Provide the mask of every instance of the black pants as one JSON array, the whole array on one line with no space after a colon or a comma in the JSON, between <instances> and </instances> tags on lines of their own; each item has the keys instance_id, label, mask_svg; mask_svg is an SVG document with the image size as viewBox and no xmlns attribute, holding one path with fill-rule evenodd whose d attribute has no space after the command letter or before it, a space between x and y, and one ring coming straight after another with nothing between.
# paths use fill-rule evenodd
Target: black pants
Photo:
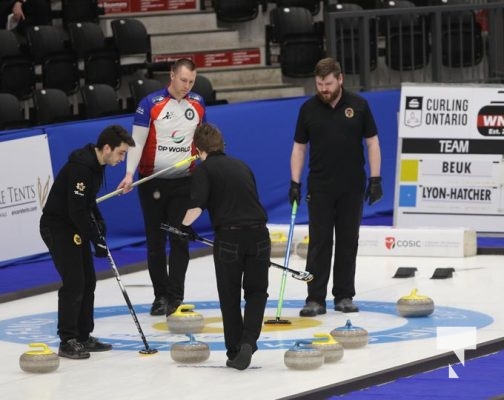
<instances>
[{"instance_id":1,"label":"black pants","mask_svg":"<svg viewBox=\"0 0 504 400\"><path fill-rule=\"evenodd\" d=\"M52 223L43 215L40 222L40 230L41 236L48 248L55 266L62 280L62 285L58 291L58 334L62 342L75 338L81 341L86 340L94 328L94 293L96 285L96 277L90 243L82 240L75 230L70 226L64 226Z\"/></svg>"},{"instance_id":2,"label":"black pants","mask_svg":"<svg viewBox=\"0 0 504 400\"><path fill-rule=\"evenodd\" d=\"M314 192L309 195L308 209L309 213L309 240L306 269L314 275L314 279L308 283L308 296L306 301L314 301L325 306L327 291L331 270L331 260L333 253L333 233L336 238L334 248L334 260L332 268L333 276L333 284L332 293L335 303L344 298L353 298L355 294L355 271L358 246L359 230L362 217L363 201L363 193L345 193L335 194Z\"/></svg>"},{"instance_id":3,"label":"black pants","mask_svg":"<svg viewBox=\"0 0 504 400\"><path fill-rule=\"evenodd\" d=\"M254 351L257 350L257 341L261 332L267 299L268 277L271 249L270 237L267 228L257 229L226 230L217 231L213 251L218 293L223 322L226 349L228 358L233 360L243 343L247 343L251 345ZM243 285L245 303L243 318L241 310L241 295L242 281Z\"/></svg>"},{"instance_id":4,"label":"black pants","mask_svg":"<svg viewBox=\"0 0 504 400\"><path fill-rule=\"evenodd\" d=\"M147 258L149 274L153 285L155 297L167 297L169 301L184 299L184 283L189 260L189 249L187 241L181 239L177 235L169 234L170 251L168 261L169 273L167 269L167 259L166 248L167 232L161 229L161 223L167 223L173 226L180 225L187 209L190 192L190 178L172 179L159 179L155 178L139 186L139 197L144 219L148 252Z\"/></svg>"}]
</instances>

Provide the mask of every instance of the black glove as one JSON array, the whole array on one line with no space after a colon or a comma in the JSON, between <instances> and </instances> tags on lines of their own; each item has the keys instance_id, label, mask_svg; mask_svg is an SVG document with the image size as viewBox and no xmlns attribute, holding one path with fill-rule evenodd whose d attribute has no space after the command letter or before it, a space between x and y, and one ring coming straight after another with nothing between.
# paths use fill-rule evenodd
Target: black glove
<instances>
[{"instance_id":1,"label":"black glove","mask_svg":"<svg viewBox=\"0 0 504 400\"><path fill-rule=\"evenodd\" d=\"M104 220L103 219L99 219L95 221L96 227L100 235L104 237L106 236L106 225Z\"/></svg>"},{"instance_id":2,"label":"black glove","mask_svg":"<svg viewBox=\"0 0 504 400\"><path fill-rule=\"evenodd\" d=\"M378 201L383 197L383 192L381 182L382 181L381 177L369 177L368 181L368 185L365 194L365 201L368 201L368 205L372 205Z\"/></svg>"},{"instance_id":3,"label":"black glove","mask_svg":"<svg viewBox=\"0 0 504 400\"><path fill-rule=\"evenodd\" d=\"M181 225L179 229L180 231L184 233L184 238L191 241L196 241L198 237L197 233L195 232L191 226L183 225Z\"/></svg>"},{"instance_id":4,"label":"black glove","mask_svg":"<svg viewBox=\"0 0 504 400\"><path fill-rule=\"evenodd\" d=\"M301 183L298 183L291 180L289 192L289 194L288 194L291 205L296 201L298 205L300 204L301 196Z\"/></svg>"},{"instance_id":5,"label":"black glove","mask_svg":"<svg viewBox=\"0 0 504 400\"><path fill-rule=\"evenodd\" d=\"M101 258L105 258L108 257L108 251L107 246L105 240L103 236L99 236L92 241L95 251L95 257Z\"/></svg>"}]
</instances>

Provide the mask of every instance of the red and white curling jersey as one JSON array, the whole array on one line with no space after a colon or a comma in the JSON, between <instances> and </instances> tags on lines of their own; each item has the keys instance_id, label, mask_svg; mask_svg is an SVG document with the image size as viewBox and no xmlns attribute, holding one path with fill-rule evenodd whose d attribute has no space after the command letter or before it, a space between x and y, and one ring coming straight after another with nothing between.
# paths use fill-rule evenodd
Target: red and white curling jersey
<instances>
[{"instance_id":1,"label":"red and white curling jersey","mask_svg":"<svg viewBox=\"0 0 504 400\"><path fill-rule=\"evenodd\" d=\"M205 105L202 97L196 93L190 92L182 99L178 101L169 94L168 90L165 88L150 94L141 100L134 115L133 128L133 137L137 143L138 147L131 147L128 156L128 170L136 169L137 165L130 165L138 163L139 175L147 176L172 166L196 154L196 150L193 145L193 137L196 127L205 120ZM194 163L184 164L177 168L172 168L158 177L162 178L177 178L189 175ZM135 162L135 152L141 151L140 159Z\"/></svg>"}]
</instances>

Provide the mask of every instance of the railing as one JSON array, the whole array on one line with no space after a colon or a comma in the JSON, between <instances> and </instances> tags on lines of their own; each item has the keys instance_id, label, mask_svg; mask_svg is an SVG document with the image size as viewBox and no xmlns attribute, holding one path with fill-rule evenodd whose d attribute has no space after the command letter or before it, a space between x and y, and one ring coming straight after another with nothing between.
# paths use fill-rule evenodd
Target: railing
<instances>
[{"instance_id":1,"label":"railing","mask_svg":"<svg viewBox=\"0 0 504 400\"><path fill-rule=\"evenodd\" d=\"M347 11L337 11L329 7L325 8L324 16L327 53L341 62L345 79L345 87L357 90L372 90L386 88L398 88L402 82L484 83L504 82L504 33L503 22L504 0L495 3L479 4L447 5L409 8L387 8L371 10ZM486 15L486 23L483 27L475 17L477 11Z\"/></svg>"}]
</instances>

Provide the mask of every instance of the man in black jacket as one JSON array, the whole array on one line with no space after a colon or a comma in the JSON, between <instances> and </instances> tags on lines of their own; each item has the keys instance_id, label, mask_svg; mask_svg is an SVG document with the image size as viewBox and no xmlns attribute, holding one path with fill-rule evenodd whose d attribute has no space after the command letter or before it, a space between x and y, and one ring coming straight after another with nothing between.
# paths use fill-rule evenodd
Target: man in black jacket
<instances>
[{"instance_id":1,"label":"man in black jacket","mask_svg":"<svg viewBox=\"0 0 504 400\"><path fill-rule=\"evenodd\" d=\"M68 160L56 177L47 199L40 222L40 232L43 240L48 248L56 268L62 280L62 285L58 292L58 334L60 338L59 356L74 359L90 358L89 352L110 350L112 345L100 342L90 335L94 327L94 292L96 285L96 278L90 244L94 246L96 257L108 257L108 251L104 238L106 229L104 221L96 203L96 196L103 182L105 165L114 166L124 160L129 147L136 144L123 127L114 124L104 129L99 136L96 145L90 144L71 153Z\"/></svg>"},{"instance_id":2,"label":"man in black jacket","mask_svg":"<svg viewBox=\"0 0 504 400\"><path fill-rule=\"evenodd\" d=\"M182 222L181 230L194 240L195 234L190 226L200 215L203 209L208 209L211 221L216 233L213 251L218 293L223 322L228 367L244 371L250 364L252 355L257 349L257 341L260 336L267 299L268 273L270 263L271 245L268 228L266 227L267 215L259 200L254 174L242 160L229 157L224 153L224 141L218 129L211 125L204 123L196 128L194 136L194 144L202 161L194 170L191 185L191 193L190 206ZM243 285L245 303L243 318L241 311L241 289Z\"/></svg>"}]
</instances>

